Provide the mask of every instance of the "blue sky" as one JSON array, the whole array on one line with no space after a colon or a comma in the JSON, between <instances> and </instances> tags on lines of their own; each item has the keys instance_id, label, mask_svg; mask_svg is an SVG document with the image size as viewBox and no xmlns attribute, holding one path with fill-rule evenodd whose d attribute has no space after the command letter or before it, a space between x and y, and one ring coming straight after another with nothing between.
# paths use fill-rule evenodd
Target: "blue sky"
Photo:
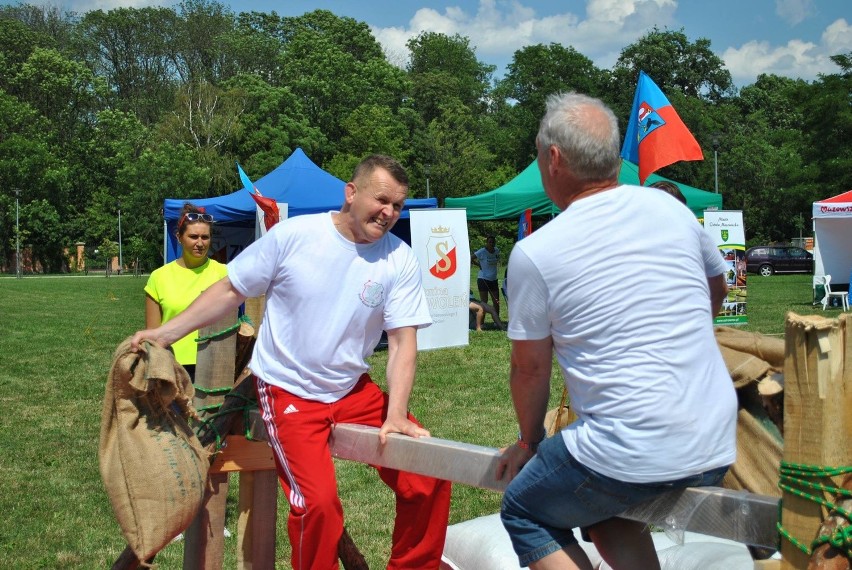
<instances>
[{"instance_id":1,"label":"blue sky","mask_svg":"<svg viewBox=\"0 0 852 570\"><path fill-rule=\"evenodd\" d=\"M713 51L722 58L738 86L751 84L761 72L812 80L820 73L836 73L839 69L827 57L833 54L852 52L852 0L584 0L545 1L541 0L250 0L228 2L220 0L234 11L277 11L278 15L295 16L321 8L368 23L393 63L405 65L406 40L424 30L469 37L479 60L497 66L497 76L501 75L516 50L526 45L556 43L573 47L593 60L599 68L612 68L622 48L634 42L653 26L684 31L691 41L703 37L710 40ZM98 8L106 10L114 7L173 6L177 2L142 0L51 0L64 8L81 12Z\"/></svg>"}]
</instances>

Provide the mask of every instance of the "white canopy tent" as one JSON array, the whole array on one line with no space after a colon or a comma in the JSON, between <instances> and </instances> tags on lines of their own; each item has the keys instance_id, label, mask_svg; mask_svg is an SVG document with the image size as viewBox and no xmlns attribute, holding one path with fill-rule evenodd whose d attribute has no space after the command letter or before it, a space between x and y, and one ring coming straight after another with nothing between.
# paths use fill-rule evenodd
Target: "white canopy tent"
<instances>
[{"instance_id":1,"label":"white canopy tent","mask_svg":"<svg viewBox=\"0 0 852 570\"><path fill-rule=\"evenodd\" d=\"M813 203L814 256L814 277L820 277L826 275L832 275L831 285L848 286L852 264L852 190L839 195L822 200Z\"/></svg>"}]
</instances>

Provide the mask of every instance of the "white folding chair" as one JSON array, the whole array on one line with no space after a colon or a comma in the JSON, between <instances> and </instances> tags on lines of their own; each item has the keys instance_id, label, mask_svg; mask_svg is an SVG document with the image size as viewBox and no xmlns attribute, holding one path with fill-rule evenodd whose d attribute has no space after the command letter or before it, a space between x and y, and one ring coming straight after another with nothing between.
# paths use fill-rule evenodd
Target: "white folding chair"
<instances>
[{"instance_id":1,"label":"white folding chair","mask_svg":"<svg viewBox=\"0 0 852 570\"><path fill-rule=\"evenodd\" d=\"M848 292L832 292L830 286L831 276L826 274L823 278L823 283L825 290L825 295L822 301L823 310L826 310L831 298L838 298L841 303L842 310L846 311L849 309Z\"/></svg>"}]
</instances>

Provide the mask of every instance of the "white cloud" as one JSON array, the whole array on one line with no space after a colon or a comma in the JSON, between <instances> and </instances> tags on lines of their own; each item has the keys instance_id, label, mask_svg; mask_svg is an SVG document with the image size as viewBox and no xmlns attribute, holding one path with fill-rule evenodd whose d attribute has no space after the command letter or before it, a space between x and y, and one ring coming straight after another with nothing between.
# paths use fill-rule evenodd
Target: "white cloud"
<instances>
[{"instance_id":1,"label":"white cloud","mask_svg":"<svg viewBox=\"0 0 852 570\"><path fill-rule=\"evenodd\" d=\"M847 52L852 51L852 27L844 18L840 18L828 26L821 36L822 41L829 55L835 55Z\"/></svg>"},{"instance_id":2,"label":"white cloud","mask_svg":"<svg viewBox=\"0 0 852 570\"><path fill-rule=\"evenodd\" d=\"M852 30L846 20L841 18L829 25L823 33L821 44L794 39L781 46L772 46L767 42L750 41L738 48L728 48L721 56L732 75L735 83L740 85L752 83L760 73L764 73L813 80L819 74L836 73L839 69L828 57L852 49Z\"/></svg>"},{"instance_id":3,"label":"white cloud","mask_svg":"<svg viewBox=\"0 0 852 570\"><path fill-rule=\"evenodd\" d=\"M776 14L783 19L792 25L799 24L809 16L813 14L813 0L776 0Z\"/></svg>"},{"instance_id":4,"label":"white cloud","mask_svg":"<svg viewBox=\"0 0 852 570\"><path fill-rule=\"evenodd\" d=\"M516 50L529 45L556 43L574 48L594 61L598 67L608 68L613 65L622 48L640 37L653 25L661 27L671 24L677 4L677 0L588 0L585 16L569 12L542 16L519 0L479 0L476 13L469 13L458 7L449 7L440 12L430 8L420 8L411 19L407 27L372 28L374 34L394 62L400 54L407 56L406 40L424 31L443 33L449 35L459 34L469 39L479 59L488 63L507 64Z\"/></svg>"}]
</instances>

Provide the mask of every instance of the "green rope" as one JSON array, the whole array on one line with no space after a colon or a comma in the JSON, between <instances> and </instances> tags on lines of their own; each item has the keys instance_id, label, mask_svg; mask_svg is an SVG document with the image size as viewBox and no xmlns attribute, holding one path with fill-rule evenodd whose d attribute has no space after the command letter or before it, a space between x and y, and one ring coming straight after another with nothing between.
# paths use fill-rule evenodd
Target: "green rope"
<instances>
[{"instance_id":1,"label":"green rope","mask_svg":"<svg viewBox=\"0 0 852 570\"><path fill-rule=\"evenodd\" d=\"M195 343L203 343L218 337L226 335L240 328L241 324L244 322L253 326L251 319L245 314L243 314L234 325L222 330L203 337L201 336L195 339Z\"/></svg>"},{"instance_id":2,"label":"green rope","mask_svg":"<svg viewBox=\"0 0 852 570\"><path fill-rule=\"evenodd\" d=\"M852 526L848 525L847 526L835 528L831 535L820 535L812 542L812 548L816 549L817 547L827 543L833 547L839 552L844 554L847 558L852 559Z\"/></svg>"},{"instance_id":3,"label":"green rope","mask_svg":"<svg viewBox=\"0 0 852 570\"><path fill-rule=\"evenodd\" d=\"M244 405L224 412L218 411L208 414L205 418L198 421L198 426L195 431L200 436L205 429L212 430L216 435L215 452L222 450L222 436L213 424L213 420L226 415L239 412L243 412L245 437L250 440L252 439L250 435L250 427L248 421L248 412L257 408L257 402L255 399L246 397L239 394L229 394L225 397L236 397L244 400ZM199 412L203 411L216 410L221 407L221 404L217 404L198 408Z\"/></svg>"},{"instance_id":4,"label":"green rope","mask_svg":"<svg viewBox=\"0 0 852 570\"><path fill-rule=\"evenodd\" d=\"M206 388L196 385L195 390L209 396L216 396L227 395L232 389L232 387ZM208 412L217 410L221 407L221 403L217 403L198 407L197 412Z\"/></svg>"},{"instance_id":5,"label":"green rope","mask_svg":"<svg viewBox=\"0 0 852 570\"><path fill-rule=\"evenodd\" d=\"M852 522L852 513L847 510L824 498L807 492L803 489L817 490L832 493L837 496L844 497L852 497L852 490L845 489L807 480L810 479L823 478L852 473L852 466L836 467L830 467L782 462L780 467L779 488L794 495L819 504L825 507L834 515L843 517ZM809 557L818 546L828 543L851 559L852 557L852 523L838 526L831 535L820 535L811 543L810 547L794 537L781 525L780 518L777 527L780 535L788 540Z\"/></svg>"},{"instance_id":6,"label":"green rope","mask_svg":"<svg viewBox=\"0 0 852 570\"><path fill-rule=\"evenodd\" d=\"M200 392L206 395L221 395L228 394L232 389L232 387L206 388L196 385L194 387L196 391Z\"/></svg>"}]
</instances>

